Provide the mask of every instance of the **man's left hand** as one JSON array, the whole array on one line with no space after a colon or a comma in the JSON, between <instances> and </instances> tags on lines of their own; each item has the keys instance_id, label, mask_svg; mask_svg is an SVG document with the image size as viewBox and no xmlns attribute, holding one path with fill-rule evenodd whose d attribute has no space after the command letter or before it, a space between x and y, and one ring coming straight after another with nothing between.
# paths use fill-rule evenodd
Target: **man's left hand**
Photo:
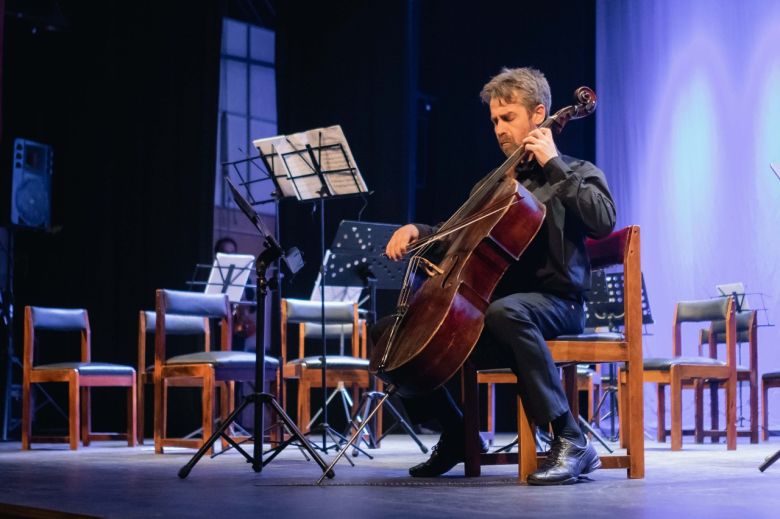
<instances>
[{"instance_id":1,"label":"man's left hand","mask_svg":"<svg viewBox=\"0 0 780 519\"><path fill-rule=\"evenodd\" d=\"M558 156L558 152L553 139L551 130L548 128L537 128L530 132L523 142L525 149L533 154L533 156L543 168L549 160Z\"/></svg>"}]
</instances>

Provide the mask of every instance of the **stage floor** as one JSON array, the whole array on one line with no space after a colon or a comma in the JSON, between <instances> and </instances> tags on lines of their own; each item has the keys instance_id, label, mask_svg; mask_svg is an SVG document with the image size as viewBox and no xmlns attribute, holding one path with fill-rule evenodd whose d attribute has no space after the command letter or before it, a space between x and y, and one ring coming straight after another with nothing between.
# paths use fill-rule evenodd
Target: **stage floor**
<instances>
[{"instance_id":1,"label":"stage floor","mask_svg":"<svg viewBox=\"0 0 780 519\"><path fill-rule=\"evenodd\" d=\"M178 479L177 470L189 459L193 451L176 449L164 455L155 455L150 445L130 449L119 443L96 443L72 453L62 445L36 445L33 451L21 452L19 443L0 443L0 516L49 517L45 510L104 517L328 517L479 517L611 518L639 517L780 518L780 461L763 474L756 467L780 447L778 439L752 446L741 439L737 451L727 452L724 445L694 445L687 437L683 452L670 452L668 445L647 441L647 471L645 480L627 480L625 470L598 470L589 480L571 486L541 488L516 485L516 466L486 467L481 478L463 478L462 463L441 479L412 479L407 474L407 467L426 459L407 436L393 435L384 441L381 449L370 451L376 459L354 458L355 468L342 461L336 469L336 477L320 487L313 486L320 473L315 462L306 462L296 448L289 448L257 475L236 452L200 461L186 480ZM426 445L431 446L437 438L424 435ZM498 441L510 441L511 435L501 435Z\"/></svg>"}]
</instances>

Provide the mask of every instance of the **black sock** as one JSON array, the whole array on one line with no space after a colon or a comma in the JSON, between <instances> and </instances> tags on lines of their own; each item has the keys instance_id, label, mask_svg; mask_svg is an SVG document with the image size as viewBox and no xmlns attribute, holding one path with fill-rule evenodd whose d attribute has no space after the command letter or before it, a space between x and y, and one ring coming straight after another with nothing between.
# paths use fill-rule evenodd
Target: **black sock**
<instances>
[{"instance_id":1,"label":"black sock","mask_svg":"<svg viewBox=\"0 0 780 519\"><path fill-rule=\"evenodd\" d=\"M586 442L585 438L576 420L570 411L568 411L554 419L551 423L555 437L561 436L582 447Z\"/></svg>"}]
</instances>

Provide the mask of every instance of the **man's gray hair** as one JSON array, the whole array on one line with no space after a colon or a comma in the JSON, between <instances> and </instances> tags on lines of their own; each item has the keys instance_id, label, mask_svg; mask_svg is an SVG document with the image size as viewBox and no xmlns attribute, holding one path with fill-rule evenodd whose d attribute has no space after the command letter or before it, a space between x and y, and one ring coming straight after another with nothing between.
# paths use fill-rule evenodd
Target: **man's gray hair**
<instances>
[{"instance_id":1,"label":"man's gray hair","mask_svg":"<svg viewBox=\"0 0 780 519\"><path fill-rule=\"evenodd\" d=\"M498 99L508 103L519 102L525 106L530 114L537 105L542 104L546 111L546 116L550 116L551 102L550 87L543 73L534 68L528 67L510 69L505 67L484 86L480 94L481 100L488 105L492 99Z\"/></svg>"}]
</instances>

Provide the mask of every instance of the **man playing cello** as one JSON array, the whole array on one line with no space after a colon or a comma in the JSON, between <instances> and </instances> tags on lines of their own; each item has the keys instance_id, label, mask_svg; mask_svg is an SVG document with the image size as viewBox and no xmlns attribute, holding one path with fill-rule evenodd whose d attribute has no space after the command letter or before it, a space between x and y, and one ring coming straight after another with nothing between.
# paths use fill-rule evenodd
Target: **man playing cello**
<instances>
[{"instance_id":1,"label":"man playing cello","mask_svg":"<svg viewBox=\"0 0 780 519\"><path fill-rule=\"evenodd\" d=\"M603 173L591 163L558 154L550 129L538 127L549 115L551 100L549 84L542 73L532 68L504 69L483 87L480 97L490 108L490 116L499 145L508 157L522 145L532 158L514 170L515 178L546 207L546 218L540 230L520 259L510 267L495 290L493 299L485 314L485 327L471 357L478 367L509 367L518 377L517 391L530 418L535 424L551 424L554 436L547 461L527 479L529 484L546 485L575 483L580 475L587 474L600 467L599 457L570 412L558 372L545 341L561 335L582 333L585 321L584 296L590 287L590 264L585 247L585 237L600 238L609 234L615 226L615 207ZM464 426L462 413L444 385L431 393L405 401L412 419L419 422L433 417L440 422L443 432L429 459L409 469L413 477L433 477L447 472L464 458ZM410 245L436 231L436 227L419 224L408 224L398 229L387 244L386 253L392 259L401 259ZM384 318L371 329L371 339L376 344L392 319Z\"/></svg>"}]
</instances>

